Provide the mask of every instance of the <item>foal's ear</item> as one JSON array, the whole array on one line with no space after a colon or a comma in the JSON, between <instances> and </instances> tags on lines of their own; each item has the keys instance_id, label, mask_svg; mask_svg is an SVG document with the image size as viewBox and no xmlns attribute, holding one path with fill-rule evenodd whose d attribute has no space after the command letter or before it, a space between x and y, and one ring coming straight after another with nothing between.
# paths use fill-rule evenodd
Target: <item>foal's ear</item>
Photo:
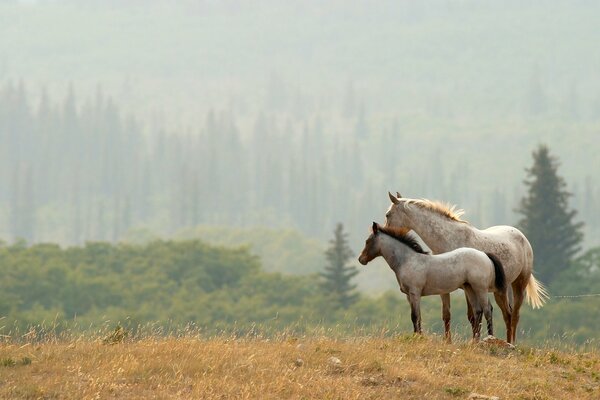
<instances>
[{"instance_id":1,"label":"foal's ear","mask_svg":"<svg viewBox=\"0 0 600 400\"><path fill-rule=\"evenodd\" d=\"M378 224L375 222L373 222L372 225L372 231L373 233L377 233L377 232L379 228Z\"/></svg>"}]
</instances>

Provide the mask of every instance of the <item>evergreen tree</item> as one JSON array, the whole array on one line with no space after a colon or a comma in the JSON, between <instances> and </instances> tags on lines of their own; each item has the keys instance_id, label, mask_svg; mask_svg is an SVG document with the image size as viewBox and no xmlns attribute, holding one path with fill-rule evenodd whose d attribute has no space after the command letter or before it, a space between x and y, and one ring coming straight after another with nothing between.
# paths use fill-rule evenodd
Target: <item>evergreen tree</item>
<instances>
[{"instance_id":1,"label":"evergreen tree","mask_svg":"<svg viewBox=\"0 0 600 400\"><path fill-rule=\"evenodd\" d=\"M521 202L518 212L524 216L518 224L528 238L534 250L534 268L541 280L549 284L563 270L571 266L573 257L579 250L583 238L582 229L582 223L575 223L573 220L576 214L576 210L569 210L568 200L571 195L566 189L566 184L563 178L557 175L558 160L550 154L547 145L541 145L532 153L534 162L532 167L526 170L529 177L523 182L528 188L528 192Z\"/></svg>"},{"instance_id":2,"label":"evergreen tree","mask_svg":"<svg viewBox=\"0 0 600 400\"><path fill-rule=\"evenodd\" d=\"M358 274L357 268L348 264L348 261L354 254L348 245L347 235L344 231L342 223L337 223L334 233L334 237L330 242L330 246L325 253L328 263L324 271L320 274L323 279L321 285L323 290L328 297L332 298L338 307L347 308L353 304L358 299L358 295L355 291L356 285L350 282L352 278Z\"/></svg>"}]
</instances>

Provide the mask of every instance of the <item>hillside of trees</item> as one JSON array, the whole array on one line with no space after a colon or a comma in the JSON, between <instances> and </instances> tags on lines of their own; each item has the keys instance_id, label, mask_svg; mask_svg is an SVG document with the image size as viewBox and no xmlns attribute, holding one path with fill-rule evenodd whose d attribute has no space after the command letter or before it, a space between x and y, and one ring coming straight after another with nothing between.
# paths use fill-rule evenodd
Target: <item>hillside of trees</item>
<instances>
[{"instance_id":1,"label":"hillside of trees","mask_svg":"<svg viewBox=\"0 0 600 400\"><path fill-rule=\"evenodd\" d=\"M63 248L48 243L26 246L23 242L0 246L0 313L4 318L0 333L13 336L27 332L30 326L47 329L82 331L109 323L109 328L119 324L133 330L150 323L181 330L191 323L207 334L230 332L243 333L253 329L267 333L287 329L300 333L313 329L331 329L340 333L387 331L392 334L412 332L409 306L397 289L374 296L360 295L348 309L334 307L329 296L321 287L319 275L289 276L264 271L258 258L245 249L211 246L199 241L155 241L145 245L89 243L82 247ZM600 321L589 314L597 308L598 298L576 298L572 299L552 299L541 311L524 307L521 320L522 331L519 337L526 343L541 343L551 341L597 346L597 334L600 330ZM590 291L600 292L600 252L597 248L585 255L550 288L551 293ZM424 298L424 329L431 333L442 333L439 296ZM453 296L453 330L468 337L468 326L463 295ZM498 336L502 331L501 317L496 313Z\"/></svg>"},{"instance_id":2,"label":"hillside of trees","mask_svg":"<svg viewBox=\"0 0 600 400\"><path fill-rule=\"evenodd\" d=\"M586 230L586 247L596 246L600 229L600 177L594 163L599 149L597 126L600 116L600 61L592 44L600 38L596 28L600 9L596 3L551 1L546 4L498 1L488 2L441 0L426 3L388 1L374 7L367 2L307 1L301 6L273 0L257 3L209 2L126 1L113 8L101 1L37 1L0 3L0 188L0 238L79 244L89 240L117 241L131 229L147 229L162 238L199 225L290 227L323 241L336 221L345 221L353 247L358 247L371 220L381 220L388 204L386 192L400 190L405 196L443 199L467 210L466 218L477 226L517 223L514 210L523 193L522 174L532 147L546 142L562 160L564 175Z\"/></svg>"},{"instance_id":3,"label":"hillside of trees","mask_svg":"<svg viewBox=\"0 0 600 400\"><path fill-rule=\"evenodd\" d=\"M94 97L78 100L73 88L62 102L42 93L39 102L33 100L25 84L8 83L0 87L0 184L5 190L0 191L0 236L10 240L22 238L30 242L50 241L65 244L79 244L88 240L115 241L124 238L130 229L146 229L160 236L169 236L200 225L271 226L297 229L309 236L323 239L336 221L346 221L353 247L359 246L371 220L381 221L388 204L386 193L393 186L409 196L437 198L457 203L467 210L466 218L476 226L515 223L514 209L522 190L522 167L506 162L479 168L483 151L475 150L477 144L487 149L502 138L472 142L473 154L457 159L454 155L454 145L449 142L445 152L419 145L419 140L429 140L405 131L396 123L364 136L361 123L348 131L330 131L324 119L314 116L295 124L270 114L259 114L252 128L245 132L237 125L235 112L209 112L204 126L184 134L144 129L134 118L123 115L114 100L100 90ZM592 177L596 170L590 168L570 185L575 195L574 201L591 239L598 228L598 200L600 187ZM569 164L561 157L567 175L586 163ZM511 187L501 184L512 174ZM585 143L586 135L569 139ZM596 141L584 150L591 151L598 145ZM518 151L526 158L529 148ZM501 181L490 179L505 174Z\"/></svg>"}]
</instances>

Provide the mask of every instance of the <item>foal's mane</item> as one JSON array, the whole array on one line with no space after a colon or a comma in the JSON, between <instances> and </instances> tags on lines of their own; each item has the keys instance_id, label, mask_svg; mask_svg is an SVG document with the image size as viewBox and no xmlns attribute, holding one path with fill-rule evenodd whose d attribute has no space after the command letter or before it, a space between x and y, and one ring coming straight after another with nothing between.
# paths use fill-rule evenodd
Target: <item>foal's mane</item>
<instances>
[{"instance_id":1,"label":"foal's mane","mask_svg":"<svg viewBox=\"0 0 600 400\"><path fill-rule=\"evenodd\" d=\"M443 216L456 222L469 223L461 218L461 216L466 212L462 209L456 209L457 205L452 205L448 203L444 203L439 201L424 199L407 199L401 198L398 200L403 201L405 205L412 204L421 208L435 212Z\"/></svg>"},{"instance_id":2,"label":"foal's mane","mask_svg":"<svg viewBox=\"0 0 600 400\"><path fill-rule=\"evenodd\" d=\"M385 227L379 226L378 229L381 232L399 241L406 245L414 251L418 253L425 254L429 254L429 252L425 251L414 237L410 236L409 233L410 229L402 227L401 228L391 227Z\"/></svg>"}]
</instances>

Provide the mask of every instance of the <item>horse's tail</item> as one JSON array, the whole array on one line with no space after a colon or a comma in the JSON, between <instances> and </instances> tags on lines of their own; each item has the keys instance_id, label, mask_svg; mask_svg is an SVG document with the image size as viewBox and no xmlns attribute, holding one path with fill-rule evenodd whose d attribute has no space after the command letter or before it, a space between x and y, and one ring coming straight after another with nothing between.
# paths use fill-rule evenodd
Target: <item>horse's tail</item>
<instances>
[{"instance_id":1,"label":"horse's tail","mask_svg":"<svg viewBox=\"0 0 600 400\"><path fill-rule=\"evenodd\" d=\"M496 256L490 253L486 253L492 262L494 267L495 277L495 287L500 291L505 291L507 287L505 272L501 262Z\"/></svg>"},{"instance_id":2,"label":"horse's tail","mask_svg":"<svg viewBox=\"0 0 600 400\"><path fill-rule=\"evenodd\" d=\"M528 282L526 289L526 297L527 301L534 309L541 308L549 297L548 291L545 287L541 282L536 280L532 274Z\"/></svg>"}]
</instances>

